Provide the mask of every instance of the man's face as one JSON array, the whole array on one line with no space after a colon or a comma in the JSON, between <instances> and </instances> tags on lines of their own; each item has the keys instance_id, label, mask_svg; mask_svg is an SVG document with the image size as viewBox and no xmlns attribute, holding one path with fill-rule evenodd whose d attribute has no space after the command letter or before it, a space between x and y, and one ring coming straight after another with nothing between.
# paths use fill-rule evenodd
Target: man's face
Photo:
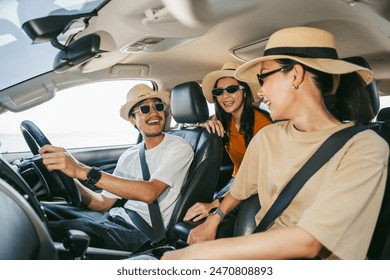
<instances>
[{"instance_id":1,"label":"man's face","mask_svg":"<svg viewBox=\"0 0 390 280\"><path fill-rule=\"evenodd\" d=\"M134 114L129 117L130 122L139 129L144 138L147 137L155 137L161 135L164 128L165 123L166 119L165 114L165 110L161 111L162 108L165 108L165 105L158 99L147 99L133 109Z\"/></svg>"}]
</instances>

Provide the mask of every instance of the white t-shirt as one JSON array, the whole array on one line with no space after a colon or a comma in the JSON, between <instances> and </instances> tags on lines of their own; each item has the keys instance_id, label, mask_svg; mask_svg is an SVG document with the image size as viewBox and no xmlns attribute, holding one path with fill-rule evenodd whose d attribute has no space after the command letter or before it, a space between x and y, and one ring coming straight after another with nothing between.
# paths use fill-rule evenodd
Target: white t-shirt
<instances>
[{"instance_id":1,"label":"white t-shirt","mask_svg":"<svg viewBox=\"0 0 390 280\"><path fill-rule=\"evenodd\" d=\"M167 226L175 205L178 196L186 178L190 166L194 155L191 145L181 137L168 134L164 134L164 139L159 145L151 149L145 150L145 155L150 175L150 179L156 179L166 183L169 187L159 196L158 201L165 227ZM139 155L139 150L143 142L128 149L119 159L116 168L113 173L114 175L134 180L143 180L142 172ZM145 202L134 200L128 200L124 206L126 208L135 211L146 221L151 225L151 223L148 206ZM129 217L123 208L118 207L110 209L110 216L121 215L127 222L131 222ZM101 195L111 198L122 199L119 196L103 190Z\"/></svg>"}]
</instances>

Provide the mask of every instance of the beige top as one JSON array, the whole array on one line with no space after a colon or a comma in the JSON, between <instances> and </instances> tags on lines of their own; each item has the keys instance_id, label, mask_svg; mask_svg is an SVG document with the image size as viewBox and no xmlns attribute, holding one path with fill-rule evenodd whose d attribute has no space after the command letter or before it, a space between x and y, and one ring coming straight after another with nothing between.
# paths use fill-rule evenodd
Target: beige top
<instances>
[{"instance_id":1,"label":"beige top","mask_svg":"<svg viewBox=\"0 0 390 280\"><path fill-rule=\"evenodd\" d=\"M387 143L372 130L367 130L357 134L345 144L338 153L315 174L311 177L293 200L288 208L275 221L271 229L282 227L289 227L297 225L307 231L324 245L333 255L320 257L347 259L364 259L366 255L373 232L383 196L387 173L387 165L389 149ZM327 138L335 132L352 124L343 124L331 129L313 132L300 132L293 127L292 123L286 121L276 123L265 127L252 139L236 177L230 189L231 196L243 200L258 192L261 208L256 217L257 223L261 220L285 185Z\"/></svg>"}]
</instances>

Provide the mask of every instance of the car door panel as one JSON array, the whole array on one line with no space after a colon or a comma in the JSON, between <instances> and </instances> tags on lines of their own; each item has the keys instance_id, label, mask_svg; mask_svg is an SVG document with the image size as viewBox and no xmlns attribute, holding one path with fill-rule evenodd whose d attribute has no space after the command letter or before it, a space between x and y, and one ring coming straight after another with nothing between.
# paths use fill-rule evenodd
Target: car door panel
<instances>
[{"instance_id":1,"label":"car door panel","mask_svg":"<svg viewBox=\"0 0 390 280\"><path fill-rule=\"evenodd\" d=\"M130 146L112 146L114 147L94 148L88 148L73 150L68 151L79 161L89 166L94 166L99 168L103 171L109 173L113 173L119 158Z\"/></svg>"}]
</instances>

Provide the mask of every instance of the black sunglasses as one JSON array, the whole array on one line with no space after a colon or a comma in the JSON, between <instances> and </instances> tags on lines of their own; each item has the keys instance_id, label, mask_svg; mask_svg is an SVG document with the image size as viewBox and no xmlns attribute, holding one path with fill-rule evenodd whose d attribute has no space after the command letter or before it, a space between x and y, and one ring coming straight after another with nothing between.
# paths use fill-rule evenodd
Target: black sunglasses
<instances>
[{"instance_id":1,"label":"black sunglasses","mask_svg":"<svg viewBox=\"0 0 390 280\"><path fill-rule=\"evenodd\" d=\"M258 81L261 87L262 86L263 86L265 78L274 74L280 71L284 72L287 71L291 70L293 68L294 64L286 66L285 66L275 70L262 74L257 74Z\"/></svg>"},{"instance_id":2,"label":"black sunglasses","mask_svg":"<svg viewBox=\"0 0 390 280\"><path fill-rule=\"evenodd\" d=\"M244 89L244 87L240 85L231 85L225 88L214 88L212 91L212 95L214 96L218 96L222 95L224 91L225 91L230 94L233 94L237 92L238 90L243 89Z\"/></svg>"},{"instance_id":3,"label":"black sunglasses","mask_svg":"<svg viewBox=\"0 0 390 280\"><path fill-rule=\"evenodd\" d=\"M167 107L164 102L160 102L152 105L147 105L147 104L139 106L139 108L138 110L134 110L133 113L135 113L139 111L142 114L149 114L151 110L151 106L153 106L156 111L159 112L164 112Z\"/></svg>"}]
</instances>

